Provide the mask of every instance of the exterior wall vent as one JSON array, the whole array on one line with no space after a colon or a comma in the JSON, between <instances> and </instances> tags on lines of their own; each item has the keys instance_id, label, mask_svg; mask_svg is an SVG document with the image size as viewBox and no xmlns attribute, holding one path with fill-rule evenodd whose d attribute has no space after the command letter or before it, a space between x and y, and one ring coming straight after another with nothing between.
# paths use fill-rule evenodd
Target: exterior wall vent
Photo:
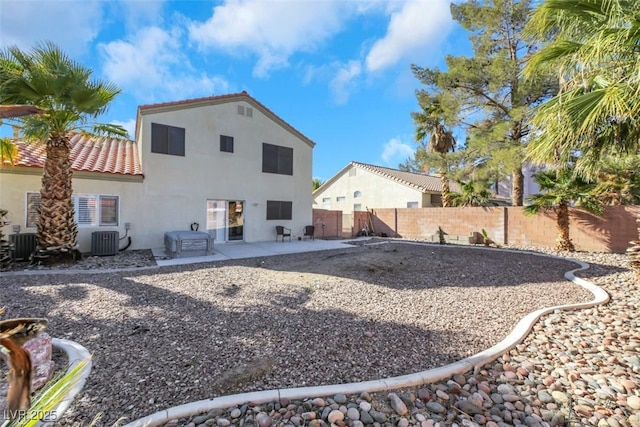
<instances>
[{"instance_id":1,"label":"exterior wall vent","mask_svg":"<svg viewBox=\"0 0 640 427\"><path fill-rule=\"evenodd\" d=\"M239 105L238 104L237 109L238 114L243 115L245 114L245 107L241 105Z\"/></svg>"},{"instance_id":2,"label":"exterior wall vent","mask_svg":"<svg viewBox=\"0 0 640 427\"><path fill-rule=\"evenodd\" d=\"M115 255L118 253L119 241L119 231L100 231L98 232L93 232L91 240L91 256L106 256Z\"/></svg>"},{"instance_id":3,"label":"exterior wall vent","mask_svg":"<svg viewBox=\"0 0 640 427\"><path fill-rule=\"evenodd\" d=\"M10 242L14 247L13 254L13 260L29 260L30 256L35 250L37 242L36 237L36 233L21 233L17 234L13 234L9 236Z\"/></svg>"},{"instance_id":4,"label":"exterior wall vent","mask_svg":"<svg viewBox=\"0 0 640 427\"><path fill-rule=\"evenodd\" d=\"M246 116L249 117L253 117L253 109L249 107L247 107L246 110Z\"/></svg>"}]
</instances>

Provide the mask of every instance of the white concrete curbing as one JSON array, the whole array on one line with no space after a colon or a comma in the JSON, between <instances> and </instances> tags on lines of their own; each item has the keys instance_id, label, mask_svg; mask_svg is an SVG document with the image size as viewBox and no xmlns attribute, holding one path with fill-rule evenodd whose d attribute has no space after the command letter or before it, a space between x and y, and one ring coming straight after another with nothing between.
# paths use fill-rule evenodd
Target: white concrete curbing
<instances>
[{"instance_id":1,"label":"white concrete curbing","mask_svg":"<svg viewBox=\"0 0 640 427\"><path fill-rule=\"evenodd\" d=\"M560 305L540 309L528 314L518 322L510 334L500 342L486 350L451 364L412 374L364 382L272 390L231 395L193 402L163 410L129 423L123 427L157 426L166 423L172 419L184 418L215 409L224 409L250 402L259 404L277 401L283 398L291 400L328 396L340 393L347 395L359 394L364 391L373 392L423 385L436 382L455 375L464 373L472 369L476 370L498 358L524 340L540 317L557 310L574 310L588 308L608 302L610 298L607 292L590 282L575 276L576 271L587 269L589 265L578 260L531 252L481 247L473 247L482 250L498 250L566 260L579 264L581 266L564 274L566 279L590 291L594 296L592 302ZM421 245L425 243L400 241L396 243Z\"/></svg>"},{"instance_id":2,"label":"white concrete curbing","mask_svg":"<svg viewBox=\"0 0 640 427\"><path fill-rule=\"evenodd\" d=\"M56 419L60 419L64 413L69 407L75 397L82 389L91 371L92 365L91 355L86 348L75 342L63 339L52 338L52 346L65 352L68 360L67 373L74 368L82 361L86 359L89 362L84 366L80 372L80 380L69 392L65 398L52 412L56 414ZM53 421L39 424L46 427L54 425Z\"/></svg>"}]
</instances>

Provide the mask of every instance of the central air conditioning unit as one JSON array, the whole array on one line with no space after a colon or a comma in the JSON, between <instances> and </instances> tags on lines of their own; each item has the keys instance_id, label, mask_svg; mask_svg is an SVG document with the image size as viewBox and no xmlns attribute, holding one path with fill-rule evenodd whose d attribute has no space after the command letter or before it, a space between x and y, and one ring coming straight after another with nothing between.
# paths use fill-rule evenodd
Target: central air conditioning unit
<instances>
[{"instance_id":1,"label":"central air conditioning unit","mask_svg":"<svg viewBox=\"0 0 640 427\"><path fill-rule=\"evenodd\" d=\"M21 233L17 234L13 234L9 236L10 243L14 246L13 255L13 260L29 260L32 253L35 251L37 242L36 237L36 233Z\"/></svg>"},{"instance_id":2,"label":"central air conditioning unit","mask_svg":"<svg viewBox=\"0 0 640 427\"><path fill-rule=\"evenodd\" d=\"M119 244L119 231L100 231L98 232L93 232L91 240L91 256L110 256L118 254Z\"/></svg>"}]
</instances>

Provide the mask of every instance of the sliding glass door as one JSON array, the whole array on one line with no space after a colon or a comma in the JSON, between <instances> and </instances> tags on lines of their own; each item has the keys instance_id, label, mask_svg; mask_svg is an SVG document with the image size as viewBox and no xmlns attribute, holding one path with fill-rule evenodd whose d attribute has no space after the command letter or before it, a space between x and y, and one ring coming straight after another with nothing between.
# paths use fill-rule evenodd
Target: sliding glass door
<instances>
[{"instance_id":1,"label":"sliding glass door","mask_svg":"<svg viewBox=\"0 0 640 427\"><path fill-rule=\"evenodd\" d=\"M212 200L207 200L207 222L206 226L207 232L213 235L216 242L235 241L242 241L244 237L243 235L244 227L244 218L243 213L244 201Z\"/></svg>"}]
</instances>

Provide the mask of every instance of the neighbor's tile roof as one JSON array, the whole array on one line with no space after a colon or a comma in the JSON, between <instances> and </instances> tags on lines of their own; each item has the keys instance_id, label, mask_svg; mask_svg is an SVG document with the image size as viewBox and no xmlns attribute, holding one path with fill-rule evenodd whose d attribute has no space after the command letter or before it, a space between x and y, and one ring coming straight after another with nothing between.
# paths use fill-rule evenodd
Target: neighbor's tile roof
<instances>
[{"instance_id":1,"label":"neighbor's tile roof","mask_svg":"<svg viewBox=\"0 0 640 427\"><path fill-rule=\"evenodd\" d=\"M73 171L86 171L128 175L143 175L138 154L136 143L130 140L116 139L75 134L71 138L71 147L70 158ZM18 154L13 160L13 166L43 167L46 156L46 145L41 143L29 143L19 140L14 141L18 150Z\"/></svg>"},{"instance_id":2,"label":"neighbor's tile roof","mask_svg":"<svg viewBox=\"0 0 640 427\"><path fill-rule=\"evenodd\" d=\"M423 192L438 193L442 193L441 177L433 176L422 173L416 173L410 172L357 162L351 162L351 165L356 166L405 185L413 187ZM461 187L455 182L450 180L450 190L454 192L459 192Z\"/></svg>"}]
</instances>

